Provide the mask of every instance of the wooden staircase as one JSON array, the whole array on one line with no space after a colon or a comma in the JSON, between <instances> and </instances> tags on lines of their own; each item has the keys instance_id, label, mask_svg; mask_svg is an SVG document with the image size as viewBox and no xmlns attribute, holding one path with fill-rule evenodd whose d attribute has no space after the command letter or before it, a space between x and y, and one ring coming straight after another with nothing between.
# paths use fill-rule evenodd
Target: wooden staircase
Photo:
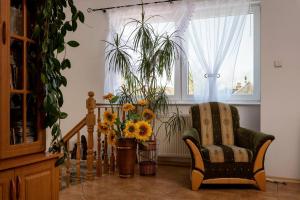
<instances>
[{"instance_id":1,"label":"wooden staircase","mask_svg":"<svg viewBox=\"0 0 300 200\"><path fill-rule=\"evenodd\" d=\"M63 137L63 141L66 145L67 150L69 154L65 164L60 167L60 183L61 189L68 187L71 185L80 183L83 181L87 181L94 180L95 177L100 177L105 174L114 174L115 172L116 161L115 156L116 155L114 147L109 145L107 135L102 134L98 126L101 121L101 116L103 112L112 106L105 104L96 103L93 92L89 92L86 102L87 113L85 117L79 122ZM87 135L87 160L82 160L81 149L81 134ZM75 140L77 145L76 154L76 159L71 159L71 141ZM119 116L124 115L119 105L114 105ZM96 148L94 148L94 134L97 134ZM103 143L104 145L100 144Z\"/></svg>"}]
</instances>

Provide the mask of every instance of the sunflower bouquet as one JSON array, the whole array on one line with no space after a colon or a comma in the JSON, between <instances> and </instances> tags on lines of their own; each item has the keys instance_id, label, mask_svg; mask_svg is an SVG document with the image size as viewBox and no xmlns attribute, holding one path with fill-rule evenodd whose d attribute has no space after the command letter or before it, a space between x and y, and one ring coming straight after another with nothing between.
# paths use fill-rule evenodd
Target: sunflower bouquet
<instances>
[{"instance_id":1,"label":"sunflower bouquet","mask_svg":"<svg viewBox=\"0 0 300 200\"><path fill-rule=\"evenodd\" d=\"M133 138L140 142L148 141L152 137L153 133L151 124L153 120L156 117L154 112L148 107L149 103L147 100L143 99L137 101L136 104L129 103L125 103L117 107L113 105L118 101L119 97L109 93L102 98L110 103L110 108L103 113L103 121L99 124L99 128L101 132L108 135L109 140L111 144L115 144L116 138Z\"/></svg>"}]
</instances>

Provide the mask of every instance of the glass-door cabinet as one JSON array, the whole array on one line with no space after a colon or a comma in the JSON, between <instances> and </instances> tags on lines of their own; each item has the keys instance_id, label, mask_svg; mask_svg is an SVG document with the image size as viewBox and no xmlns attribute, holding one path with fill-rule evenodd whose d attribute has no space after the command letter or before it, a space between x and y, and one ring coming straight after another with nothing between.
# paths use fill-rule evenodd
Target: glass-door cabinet
<instances>
[{"instance_id":1,"label":"glass-door cabinet","mask_svg":"<svg viewBox=\"0 0 300 200\"><path fill-rule=\"evenodd\" d=\"M35 24L36 15L35 0L1 0L0 7L1 13L0 20L1 22L0 69L0 159L2 159L45 151L45 131L43 127L43 116L41 112L41 95L36 95L40 87L39 80L39 69L40 65L36 62L37 59L36 44L32 39L32 35Z\"/></svg>"}]
</instances>

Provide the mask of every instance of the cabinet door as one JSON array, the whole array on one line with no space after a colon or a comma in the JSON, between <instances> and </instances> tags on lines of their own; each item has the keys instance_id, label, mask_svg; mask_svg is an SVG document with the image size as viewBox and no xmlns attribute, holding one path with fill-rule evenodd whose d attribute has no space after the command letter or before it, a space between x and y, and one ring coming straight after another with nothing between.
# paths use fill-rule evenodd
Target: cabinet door
<instances>
[{"instance_id":1,"label":"cabinet door","mask_svg":"<svg viewBox=\"0 0 300 200\"><path fill-rule=\"evenodd\" d=\"M0 119L4 119L0 121L0 159L8 158L45 151L45 131L42 124L43 118L39 111L41 107L41 95L35 95L40 92L38 71L39 66L37 62L37 50L35 41L31 40L35 23L37 10L35 5L37 1L31 0L1 0L1 42L0 51L1 55L0 64L0 98Z\"/></svg>"},{"instance_id":2,"label":"cabinet door","mask_svg":"<svg viewBox=\"0 0 300 200\"><path fill-rule=\"evenodd\" d=\"M14 177L14 172L15 171L12 170L8 171L0 172L0 200L15 200L16 188Z\"/></svg>"},{"instance_id":3,"label":"cabinet door","mask_svg":"<svg viewBox=\"0 0 300 200\"><path fill-rule=\"evenodd\" d=\"M58 200L58 194L59 190L58 186L59 182L58 169L54 167L55 161L50 160L20 168L15 170L16 184L17 191L16 194L18 200Z\"/></svg>"}]
</instances>

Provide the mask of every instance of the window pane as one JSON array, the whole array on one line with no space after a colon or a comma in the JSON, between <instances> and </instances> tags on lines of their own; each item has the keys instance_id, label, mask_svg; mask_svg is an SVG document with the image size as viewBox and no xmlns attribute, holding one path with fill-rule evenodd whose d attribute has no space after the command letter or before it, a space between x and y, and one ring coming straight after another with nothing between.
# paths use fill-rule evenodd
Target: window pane
<instances>
[{"instance_id":1,"label":"window pane","mask_svg":"<svg viewBox=\"0 0 300 200\"><path fill-rule=\"evenodd\" d=\"M22 0L11 0L10 13L10 30L12 34L17 34L15 35L23 36L24 32L23 19L23 11Z\"/></svg>"},{"instance_id":2,"label":"window pane","mask_svg":"<svg viewBox=\"0 0 300 200\"><path fill-rule=\"evenodd\" d=\"M238 54L227 55L223 61L217 76L217 91L219 99L229 97L232 95L253 95L254 75L254 14L249 14L246 18L245 26L242 34L240 47L237 50ZM187 78L182 80L187 80L187 94L192 96L195 95L200 95L199 98L203 98L201 96L209 94L209 78L204 78L207 76L207 72L203 68L199 66L201 58L199 58L199 51L203 51L203 54L207 56L204 61L211 62L215 61L213 56L215 55L214 48L209 48L215 45L214 37L207 36L210 34L215 34L219 27L214 22L212 18L207 19L197 19L193 21L194 26L190 25L188 29L188 35L194 32L193 28L201 26L202 33L198 35L198 39L202 39L206 42L200 47L203 49L197 48L197 40L193 39L188 39L186 49L186 54L187 54L189 63L188 68ZM221 17L220 23L225 23L231 19L230 17ZM212 64L207 65L212 67ZM222 35L222 32L218 33ZM212 70L205 69L208 71ZM210 31L207 29L210 28Z\"/></svg>"},{"instance_id":3,"label":"window pane","mask_svg":"<svg viewBox=\"0 0 300 200\"><path fill-rule=\"evenodd\" d=\"M23 139L23 133L24 135L23 126L23 95L19 94L12 94L10 98L10 143L11 145L20 144L24 142Z\"/></svg>"},{"instance_id":4,"label":"window pane","mask_svg":"<svg viewBox=\"0 0 300 200\"><path fill-rule=\"evenodd\" d=\"M236 68L235 68L233 85L232 92L235 95L252 95L253 93L254 87L253 89L254 81L254 37L253 14L252 14L247 17L245 28L245 29L241 43L240 50L237 59Z\"/></svg>"},{"instance_id":5,"label":"window pane","mask_svg":"<svg viewBox=\"0 0 300 200\"><path fill-rule=\"evenodd\" d=\"M10 85L11 89L17 89L19 90L24 89L23 86L23 42L21 41L16 40L12 39L10 44L10 64L11 70Z\"/></svg>"},{"instance_id":6,"label":"window pane","mask_svg":"<svg viewBox=\"0 0 300 200\"><path fill-rule=\"evenodd\" d=\"M194 95L194 82L191 70L190 69L189 67L188 72L188 95Z\"/></svg>"}]
</instances>

